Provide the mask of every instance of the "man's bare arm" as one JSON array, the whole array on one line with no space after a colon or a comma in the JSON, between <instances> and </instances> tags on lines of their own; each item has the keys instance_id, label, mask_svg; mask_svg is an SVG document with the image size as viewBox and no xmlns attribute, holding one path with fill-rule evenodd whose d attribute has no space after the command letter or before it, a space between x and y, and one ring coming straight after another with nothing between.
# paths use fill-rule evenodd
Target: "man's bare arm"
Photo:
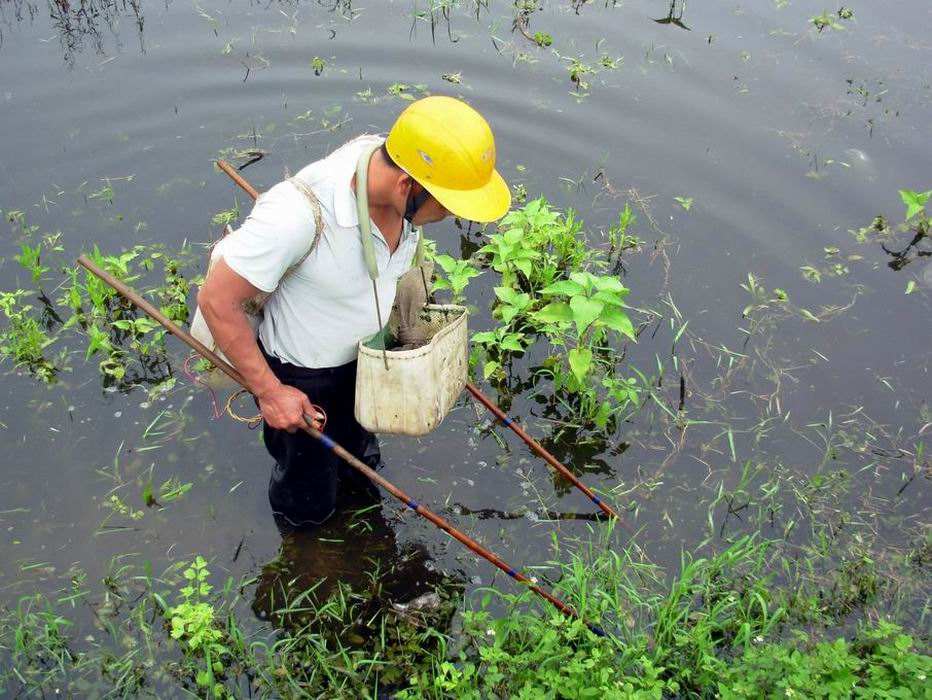
<instances>
[{"instance_id":1,"label":"man's bare arm","mask_svg":"<svg viewBox=\"0 0 932 700\"><path fill-rule=\"evenodd\" d=\"M304 415L317 416L307 396L298 389L281 383L273 373L261 352L252 329L242 308L243 302L262 292L231 269L222 258L215 263L207 280L198 293L197 302L217 345L245 379L251 392L257 397L263 418L270 427L294 432L306 426Z\"/></svg>"}]
</instances>

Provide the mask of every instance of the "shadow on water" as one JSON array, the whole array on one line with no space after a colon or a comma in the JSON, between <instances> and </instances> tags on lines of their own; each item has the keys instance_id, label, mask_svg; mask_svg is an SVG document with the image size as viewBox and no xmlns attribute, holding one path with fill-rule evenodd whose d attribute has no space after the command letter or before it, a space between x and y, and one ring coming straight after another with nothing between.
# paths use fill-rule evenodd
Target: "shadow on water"
<instances>
[{"instance_id":1,"label":"shadow on water","mask_svg":"<svg viewBox=\"0 0 932 700\"><path fill-rule=\"evenodd\" d=\"M321 526L297 529L278 523L282 539L278 556L263 567L257 584L252 608L256 616L284 629L294 629L300 626L343 624L353 640L360 644L372 635L377 635L385 614L415 624L418 617L430 618L432 624L447 628L463 588L462 578L440 571L423 545L415 543L398 544L395 530L386 519L381 502L364 508L340 510Z\"/></svg>"}]
</instances>

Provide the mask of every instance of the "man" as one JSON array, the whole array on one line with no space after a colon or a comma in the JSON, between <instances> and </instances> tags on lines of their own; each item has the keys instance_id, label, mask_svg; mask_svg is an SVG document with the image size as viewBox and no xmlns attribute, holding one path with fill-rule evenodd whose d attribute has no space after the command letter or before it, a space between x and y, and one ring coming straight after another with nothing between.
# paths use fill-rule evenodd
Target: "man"
<instances>
[{"instance_id":1,"label":"man","mask_svg":"<svg viewBox=\"0 0 932 700\"><path fill-rule=\"evenodd\" d=\"M353 418L357 344L380 330L376 317L373 286L365 265L356 205L356 168L362 152L376 148L368 162L366 195L379 276L376 285L380 308L391 310L398 278L411 268L419 233L412 227L440 221L450 215L485 223L500 218L510 207L509 187L495 169L495 141L486 120L463 101L435 95L412 103L397 119L386 139L363 135L296 174L299 184L283 181L261 196L244 224L224 242L223 252L198 295L198 305L219 348L243 375L257 400L264 422L264 442L275 461L268 494L273 511L291 525L320 524L337 508L339 498L361 477L305 432L305 415L317 417L312 401L327 413L327 434L373 467L379 462L377 442ZM243 310L243 303L261 292L274 292L265 304L258 342ZM315 209L300 184L309 187L319 204L322 226L315 241Z\"/></svg>"}]
</instances>

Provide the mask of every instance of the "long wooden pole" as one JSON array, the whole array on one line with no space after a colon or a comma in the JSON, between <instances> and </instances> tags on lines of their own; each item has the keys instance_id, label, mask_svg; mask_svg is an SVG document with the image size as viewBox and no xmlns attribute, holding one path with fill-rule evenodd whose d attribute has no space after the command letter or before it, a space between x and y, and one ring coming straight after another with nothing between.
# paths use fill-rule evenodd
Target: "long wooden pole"
<instances>
[{"instance_id":1,"label":"long wooden pole","mask_svg":"<svg viewBox=\"0 0 932 700\"><path fill-rule=\"evenodd\" d=\"M617 519L619 523L630 532L630 527L622 521L615 510L595 494L572 473L567 467L557 460L554 456L535 440L528 435L513 419L509 418L505 412L472 384L467 382L466 387L469 392L504 424L514 432L536 453L541 457L552 467L584 494L606 514Z\"/></svg>"},{"instance_id":2,"label":"long wooden pole","mask_svg":"<svg viewBox=\"0 0 932 700\"><path fill-rule=\"evenodd\" d=\"M608 504L597 496L575 476L572 472L503 412L500 408L471 383L467 383L466 387L472 395L497 417L500 421L514 432L537 454L586 496L606 514L616 519L629 533L633 532L630 526L623 522L616 511ZM218 167L231 177L234 181L238 185L254 199L258 197L258 191L241 176L230 164L223 160L217 160Z\"/></svg>"},{"instance_id":3,"label":"long wooden pole","mask_svg":"<svg viewBox=\"0 0 932 700\"><path fill-rule=\"evenodd\" d=\"M369 467L325 434L313 428L310 416L304 416L307 423L305 430L313 437L321 442L350 465L420 515L507 574L511 578L525 585L569 617L578 618L578 614L574 609L518 571L495 554L454 527L447 521L424 506ZM231 365L170 320L153 305L123 282L99 267L82 254L77 262L113 288L125 298L165 327L168 331L204 357L244 388L250 389L242 375ZM597 625L586 623L590 630L601 637L605 632Z\"/></svg>"}]
</instances>

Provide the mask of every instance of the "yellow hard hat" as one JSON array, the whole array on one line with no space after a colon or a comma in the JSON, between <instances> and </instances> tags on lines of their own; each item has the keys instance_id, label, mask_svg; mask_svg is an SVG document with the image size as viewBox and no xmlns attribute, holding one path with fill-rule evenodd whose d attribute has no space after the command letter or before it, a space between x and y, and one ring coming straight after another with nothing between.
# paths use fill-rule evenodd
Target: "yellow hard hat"
<instances>
[{"instance_id":1,"label":"yellow hard hat","mask_svg":"<svg viewBox=\"0 0 932 700\"><path fill-rule=\"evenodd\" d=\"M422 186L445 208L458 217L479 222L490 222L502 217L510 208L511 194L503 178L495 169L496 151L492 132L487 122L478 112L461 100L444 96L431 96L413 102L398 117L387 137L386 146L392 160Z\"/></svg>"}]
</instances>

